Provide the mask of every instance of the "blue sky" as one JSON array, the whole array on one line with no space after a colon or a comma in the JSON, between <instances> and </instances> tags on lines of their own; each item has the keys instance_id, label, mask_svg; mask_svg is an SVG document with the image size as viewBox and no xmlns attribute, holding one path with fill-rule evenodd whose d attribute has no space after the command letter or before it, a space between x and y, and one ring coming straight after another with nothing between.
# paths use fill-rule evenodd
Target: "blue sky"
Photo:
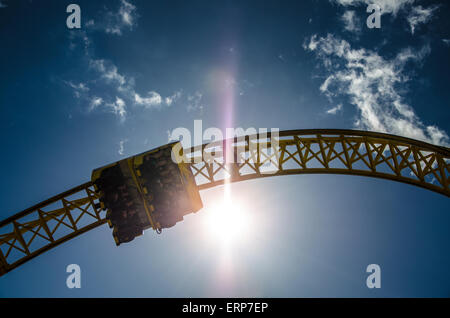
<instances>
[{"instance_id":1,"label":"blue sky","mask_svg":"<svg viewBox=\"0 0 450 318\"><path fill-rule=\"evenodd\" d=\"M194 120L201 119L204 127L244 127L291 129L314 128L350 128L386 132L449 146L450 116L449 108L450 38L449 4L444 1L394 0L250 1L77 1L81 8L82 28L70 30L66 27L68 1L1 1L0 8L0 121L3 176L0 181L1 207L0 217L5 218L51 196L89 180L91 169L167 143L168 132L178 127L193 129ZM450 258L448 253L450 216L447 197L408 185L353 176L320 176L273 177L232 185L232 198L245 203L253 221L250 239L235 246L231 252L227 273L223 272L220 246L209 236L204 221L209 213L206 208L159 236L148 230L145 235L117 249L107 226L89 232L0 277L0 296L123 297L250 296L279 297L320 296L407 296L450 296ZM70 290L65 286L67 264L78 263L82 270L82 289ZM370 290L365 285L367 264L380 264L382 272L382 289ZM378 2L383 10L380 30L366 27L367 3ZM214 205L224 190L219 187L201 193L205 207ZM231 94L232 110L224 103L224 95Z\"/></svg>"}]
</instances>

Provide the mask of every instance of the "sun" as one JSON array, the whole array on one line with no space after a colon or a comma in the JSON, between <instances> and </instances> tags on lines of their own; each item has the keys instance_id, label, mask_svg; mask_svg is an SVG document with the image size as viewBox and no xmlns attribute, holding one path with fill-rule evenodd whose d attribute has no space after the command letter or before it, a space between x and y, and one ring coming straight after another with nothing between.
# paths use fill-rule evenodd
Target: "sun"
<instances>
[{"instance_id":1,"label":"sun","mask_svg":"<svg viewBox=\"0 0 450 318\"><path fill-rule=\"evenodd\" d=\"M233 245L247 242L251 233L251 217L248 210L245 205L241 202L234 201L229 198L224 198L224 200L216 205L207 210L205 224L210 237L214 239L219 243L226 247L229 247Z\"/></svg>"}]
</instances>

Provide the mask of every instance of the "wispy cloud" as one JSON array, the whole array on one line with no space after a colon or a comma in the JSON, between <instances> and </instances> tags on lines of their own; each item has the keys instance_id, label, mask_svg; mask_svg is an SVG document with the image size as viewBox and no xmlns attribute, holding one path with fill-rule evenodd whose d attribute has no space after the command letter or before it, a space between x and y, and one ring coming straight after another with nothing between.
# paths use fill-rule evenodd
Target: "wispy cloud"
<instances>
[{"instance_id":1,"label":"wispy cloud","mask_svg":"<svg viewBox=\"0 0 450 318\"><path fill-rule=\"evenodd\" d=\"M119 118L123 121L125 120L127 112L126 108L126 104L122 98L118 97L117 96L115 102L110 103L106 103L105 106L109 108L115 115L119 116Z\"/></svg>"},{"instance_id":2,"label":"wispy cloud","mask_svg":"<svg viewBox=\"0 0 450 318\"><path fill-rule=\"evenodd\" d=\"M89 110L91 111L97 109L101 106L108 111L111 111L118 116L121 121L125 120L127 112L127 105L126 100L132 102L131 100L134 95L134 87L135 83L133 77L127 76L119 72L118 67L111 62L103 59L94 59L90 58L88 63L90 69L94 71L96 75L92 80L97 85L102 82L105 85L109 86L109 91L112 91L112 96L108 96L110 95L102 89L97 88L94 93L90 98L90 105ZM115 99L112 100L113 95Z\"/></svg>"},{"instance_id":3,"label":"wispy cloud","mask_svg":"<svg viewBox=\"0 0 450 318\"><path fill-rule=\"evenodd\" d=\"M129 105L136 106L140 106L146 109L160 109L164 106L168 107L172 105L180 99L182 94L182 90L176 91L170 95L164 97L159 93L153 90L148 92L145 96L135 91L135 80L132 76L128 76L121 72L118 67L109 60L101 59L93 59L89 53L86 54L88 67L90 71L90 78L85 82L62 81L72 89L75 96L87 102L89 106L87 111L91 112L99 109L114 113L122 121L125 121ZM188 97L188 103L192 109L198 109L201 97L197 93Z\"/></svg>"},{"instance_id":4,"label":"wispy cloud","mask_svg":"<svg viewBox=\"0 0 450 318\"><path fill-rule=\"evenodd\" d=\"M381 9L381 14L391 14L395 17L400 11L404 12L412 34L414 34L415 31L420 24L424 24L430 21L435 11L439 6L435 5L425 8L420 5L414 6L415 0L328 0L331 2L346 7L367 6L371 4L377 4ZM348 31L352 30L355 25L354 22L355 15L353 11L347 11L341 18L345 25L345 29Z\"/></svg>"},{"instance_id":5,"label":"wispy cloud","mask_svg":"<svg viewBox=\"0 0 450 318\"><path fill-rule=\"evenodd\" d=\"M176 92L173 94L164 98L158 93L154 91L149 91L146 97L143 97L137 93L134 93L134 100L136 105L144 106L146 108L155 108L159 109L163 106L165 106L169 107L181 97L181 91Z\"/></svg>"},{"instance_id":6,"label":"wispy cloud","mask_svg":"<svg viewBox=\"0 0 450 318\"><path fill-rule=\"evenodd\" d=\"M445 44L448 46L450 46L450 39L442 39L442 40L444 43Z\"/></svg>"},{"instance_id":7,"label":"wispy cloud","mask_svg":"<svg viewBox=\"0 0 450 318\"><path fill-rule=\"evenodd\" d=\"M163 101L163 100L160 94L156 92L152 91L148 93L147 97L141 97L139 94L135 93L135 101L137 105L141 105L147 108L149 108L160 107Z\"/></svg>"},{"instance_id":8,"label":"wispy cloud","mask_svg":"<svg viewBox=\"0 0 450 318\"><path fill-rule=\"evenodd\" d=\"M194 111L198 111L202 112L204 107L203 106L202 101L203 95L201 92L197 91L192 95L188 95L187 100L187 111L190 112Z\"/></svg>"},{"instance_id":9,"label":"wispy cloud","mask_svg":"<svg viewBox=\"0 0 450 318\"><path fill-rule=\"evenodd\" d=\"M127 0L120 0L120 6L117 12L109 11L104 21L95 21L91 19L85 23L86 28L77 32L69 32L69 48L72 52L79 51L74 48L82 48L81 52L85 55L82 60L87 62L83 67L88 70L84 81L79 83L70 79L63 82L72 89L75 96L88 105L87 112L100 110L114 113L123 123L130 111L130 106L139 106L146 109L160 109L164 106L169 107L178 101L182 94L181 90L175 91L172 95L163 96L154 89L143 95L136 91L135 78L127 74L117 66L111 60L95 57L93 39L90 34L110 27L109 33L121 34L123 29L127 28L131 30L136 25L137 13L136 7ZM200 104L201 96L197 93L188 96L188 110L203 108Z\"/></svg>"},{"instance_id":10,"label":"wispy cloud","mask_svg":"<svg viewBox=\"0 0 450 318\"><path fill-rule=\"evenodd\" d=\"M407 20L410 26L411 33L414 34L414 33L416 29L420 24L424 24L430 21L432 17L434 12L438 7L437 5L429 7L430 8L423 8L419 5L420 6L413 7L410 13L407 18Z\"/></svg>"},{"instance_id":11,"label":"wispy cloud","mask_svg":"<svg viewBox=\"0 0 450 318\"><path fill-rule=\"evenodd\" d=\"M350 11L345 11L345 13L341 16L341 20L344 24L344 29L347 31L355 33L359 33L361 30L361 23L360 19L356 16L355 11L349 10Z\"/></svg>"},{"instance_id":12,"label":"wispy cloud","mask_svg":"<svg viewBox=\"0 0 450 318\"><path fill-rule=\"evenodd\" d=\"M6 8L7 7L1 0L0 3L0 8Z\"/></svg>"},{"instance_id":13,"label":"wispy cloud","mask_svg":"<svg viewBox=\"0 0 450 318\"><path fill-rule=\"evenodd\" d=\"M95 109L101 105L102 105L103 101L103 98L95 96L94 96L92 97L91 97L89 105L89 111L91 111Z\"/></svg>"},{"instance_id":14,"label":"wispy cloud","mask_svg":"<svg viewBox=\"0 0 450 318\"><path fill-rule=\"evenodd\" d=\"M112 83L116 83L119 87L123 87L127 82L126 77L121 74L118 72L118 68L113 64L109 63L109 64L103 59L91 59L89 62L90 67L97 71L101 76L104 79Z\"/></svg>"},{"instance_id":15,"label":"wispy cloud","mask_svg":"<svg viewBox=\"0 0 450 318\"><path fill-rule=\"evenodd\" d=\"M165 98L165 102L167 106L170 106L180 98L182 93L181 91L178 91L173 94L172 95Z\"/></svg>"},{"instance_id":16,"label":"wispy cloud","mask_svg":"<svg viewBox=\"0 0 450 318\"><path fill-rule=\"evenodd\" d=\"M118 12L109 12L107 16L107 20L105 23L105 31L108 33L118 35L122 35L123 30L126 29L132 30L136 24L137 16L136 7L132 3L125 0L120 0L120 6Z\"/></svg>"},{"instance_id":17,"label":"wispy cloud","mask_svg":"<svg viewBox=\"0 0 450 318\"><path fill-rule=\"evenodd\" d=\"M103 102L109 98L95 97L91 98L90 105L90 110L96 109L97 107L101 105L109 110L111 110L124 122L127 112L127 105L129 104L143 107L146 109L160 109L164 106L170 106L181 97L181 91L175 93L166 97L161 96L161 94L155 91L150 91L144 96L135 91L135 81L133 77L124 75L119 71L118 67L111 62L103 59L89 59L89 67L96 72L98 77L97 81L101 80L112 88L116 95L116 101Z\"/></svg>"},{"instance_id":18,"label":"wispy cloud","mask_svg":"<svg viewBox=\"0 0 450 318\"><path fill-rule=\"evenodd\" d=\"M420 63L429 52L430 48L426 46L419 50L409 48L402 50L394 57L390 59L385 59L376 52L362 48L354 50L347 41L339 39L329 34L325 37L312 36L304 45L305 49L315 52L324 65L329 74L319 89L331 99L339 95L347 95L350 99L350 103L356 106L357 112L355 123L356 128L374 131L391 133L429 142L434 144L449 145L449 138L447 134L435 126L431 125L426 126L417 116L412 107L404 102L402 97L398 92L398 88L405 89L400 85L408 81L409 77L405 70L409 62Z\"/></svg>"},{"instance_id":19,"label":"wispy cloud","mask_svg":"<svg viewBox=\"0 0 450 318\"><path fill-rule=\"evenodd\" d=\"M136 6L129 1L125 0L121 0L119 1L109 1L108 4L114 3L118 3L118 7L112 10L108 8L105 8L106 12L104 11L97 16L101 17L97 19L92 18L88 19L84 25L84 27L91 31L99 31L114 35L121 36L126 30L131 31L136 27L139 16Z\"/></svg>"},{"instance_id":20,"label":"wispy cloud","mask_svg":"<svg viewBox=\"0 0 450 318\"><path fill-rule=\"evenodd\" d=\"M326 111L326 113L331 115L335 115L340 111L343 109L343 108L342 104L338 104L337 106L333 107L330 109Z\"/></svg>"},{"instance_id":21,"label":"wispy cloud","mask_svg":"<svg viewBox=\"0 0 450 318\"><path fill-rule=\"evenodd\" d=\"M89 88L86 83L81 82L77 84L76 84L71 81L64 81L64 82L67 86L71 87L75 96L75 97L79 98L85 93L89 91Z\"/></svg>"},{"instance_id":22,"label":"wispy cloud","mask_svg":"<svg viewBox=\"0 0 450 318\"><path fill-rule=\"evenodd\" d=\"M118 154L122 156L124 155L124 149L125 151L124 147L125 143L129 140L127 139L123 139L119 141L119 145Z\"/></svg>"}]
</instances>

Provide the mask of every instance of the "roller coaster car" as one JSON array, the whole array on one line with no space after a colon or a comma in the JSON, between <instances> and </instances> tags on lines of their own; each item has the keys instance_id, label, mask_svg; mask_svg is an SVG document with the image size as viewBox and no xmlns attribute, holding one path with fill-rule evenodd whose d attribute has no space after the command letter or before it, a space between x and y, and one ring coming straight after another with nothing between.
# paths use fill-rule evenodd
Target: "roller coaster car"
<instances>
[{"instance_id":1,"label":"roller coaster car","mask_svg":"<svg viewBox=\"0 0 450 318\"><path fill-rule=\"evenodd\" d=\"M172 148L178 143L173 143L94 170L92 174L92 180L95 190L100 196L101 208L107 211L106 216L109 226L113 228L113 236L117 245L131 241L136 237L142 235L144 230L151 227L159 233L164 228L170 228L183 219L184 215L197 211L202 208L202 202L191 169L184 159L179 163L172 161Z\"/></svg>"}]
</instances>

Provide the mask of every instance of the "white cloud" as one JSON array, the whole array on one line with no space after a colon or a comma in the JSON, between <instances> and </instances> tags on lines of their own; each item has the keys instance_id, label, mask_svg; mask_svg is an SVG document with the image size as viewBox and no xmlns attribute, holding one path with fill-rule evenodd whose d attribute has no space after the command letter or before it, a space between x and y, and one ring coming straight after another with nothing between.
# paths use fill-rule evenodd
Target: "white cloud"
<instances>
[{"instance_id":1,"label":"white cloud","mask_svg":"<svg viewBox=\"0 0 450 318\"><path fill-rule=\"evenodd\" d=\"M134 101L136 105L144 106L146 108L159 108L164 105L166 106L170 106L181 97L181 91L176 92L172 95L164 98L158 93L154 91L150 91L147 95L146 97L141 97L138 93L134 93Z\"/></svg>"},{"instance_id":2,"label":"white cloud","mask_svg":"<svg viewBox=\"0 0 450 318\"><path fill-rule=\"evenodd\" d=\"M170 106L180 98L182 93L180 92L182 91L178 91L176 92L172 95L165 98L165 103L168 105L166 106Z\"/></svg>"},{"instance_id":3,"label":"white cloud","mask_svg":"<svg viewBox=\"0 0 450 318\"><path fill-rule=\"evenodd\" d=\"M127 113L126 106L127 103L133 105L142 106L146 109L159 109L163 106L170 106L181 97L181 91L178 91L171 95L163 98L157 91L150 91L144 97L135 91L135 83L134 78L121 74L116 66L109 61L102 59L95 59L89 58L89 67L97 73L97 77L91 81L97 85L100 80L105 84L109 85L113 90L116 96L115 101L110 101L111 99L96 90L96 96L92 94L89 100L89 112L101 106L113 112L124 122Z\"/></svg>"},{"instance_id":4,"label":"white cloud","mask_svg":"<svg viewBox=\"0 0 450 318\"><path fill-rule=\"evenodd\" d=\"M147 97L141 97L139 94L135 93L135 102L137 105L141 105L147 108L158 107L160 106L162 102L162 98L160 94L156 92L152 91L150 92L149 92Z\"/></svg>"},{"instance_id":5,"label":"white cloud","mask_svg":"<svg viewBox=\"0 0 450 318\"><path fill-rule=\"evenodd\" d=\"M76 84L71 81L64 81L65 84L72 88L74 93L75 97L79 98L85 93L89 91L89 87L86 86L88 85L82 82Z\"/></svg>"},{"instance_id":6,"label":"white cloud","mask_svg":"<svg viewBox=\"0 0 450 318\"><path fill-rule=\"evenodd\" d=\"M197 91L192 95L188 95L187 100L188 101L187 110L188 112L200 110L198 111L202 112L203 110L203 105L201 101L202 101L203 94L201 92Z\"/></svg>"},{"instance_id":7,"label":"white cloud","mask_svg":"<svg viewBox=\"0 0 450 318\"><path fill-rule=\"evenodd\" d=\"M87 82L78 84L71 81L63 81L74 90L75 96L84 100L88 106L87 110L90 112L96 109L102 109L112 112L118 116L121 121L124 121L128 112L127 105L135 105L144 106L146 109L159 108L164 105L169 107L181 97L181 90L176 92L169 96L163 97L158 93L154 91L150 91L146 96L139 95L135 90L135 82L134 78L118 71L120 70L115 64L108 60L94 58L91 44L93 44L86 31L69 34L72 49L84 43L85 49L85 55L88 68L91 73ZM122 23L131 27L135 24L135 7L129 2L122 0L120 9L118 15ZM85 25L99 29L99 24L90 19Z\"/></svg>"},{"instance_id":8,"label":"white cloud","mask_svg":"<svg viewBox=\"0 0 450 318\"><path fill-rule=\"evenodd\" d=\"M95 109L103 103L103 99L101 97L97 97L95 96L91 98L90 104L89 111L91 111Z\"/></svg>"},{"instance_id":9,"label":"white cloud","mask_svg":"<svg viewBox=\"0 0 450 318\"><path fill-rule=\"evenodd\" d=\"M107 16L107 20L105 30L108 33L118 35L122 35L123 29L127 28L131 31L136 24L137 17L136 8L132 3L125 0L121 0L119 10L117 13L109 12Z\"/></svg>"},{"instance_id":10,"label":"white cloud","mask_svg":"<svg viewBox=\"0 0 450 318\"><path fill-rule=\"evenodd\" d=\"M70 32L68 36L71 50L80 47L84 47L84 53L89 71L89 78L85 83L76 83L72 81L63 81L73 90L76 97L81 99L88 105L87 110L89 112L98 109L106 110L117 115L121 121L125 120L128 112L127 105L140 105L147 109L158 108L164 105L169 106L173 105L181 96L181 90L167 97L163 97L158 93L154 91L150 91L146 96L140 96L135 90L135 82L134 78L123 73L119 72L119 68L113 63L107 59L95 58L93 52L94 46L92 41L88 34L90 31L103 30L108 27L118 29L114 33L121 34L124 28L132 29L136 24L137 15L135 6L126 0L120 0L120 7L116 13L108 12L105 19L100 21L88 20L85 24L86 30L78 32Z\"/></svg>"},{"instance_id":11,"label":"white cloud","mask_svg":"<svg viewBox=\"0 0 450 318\"><path fill-rule=\"evenodd\" d=\"M118 7L112 10L105 8L105 11L100 13L97 20L91 19L87 20L84 26L90 30L106 32L106 33L121 36L125 30L133 30L137 23L138 15L136 6L131 3L131 1L124 0L120 0L118 3ZM111 1L107 3L111 3Z\"/></svg>"},{"instance_id":12,"label":"white cloud","mask_svg":"<svg viewBox=\"0 0 450 318\"><path fill-rule=\"evenodd\" d=\"M343 107L342 108L342 104L338 104L338 105L326 111L327 114L335 115L336 114L340 111L341 111Z\"/></svg>"},{"instance_id":13,"label":"white cloud","mask_svg":"<svg viewBox=\"0 0 450 318\"><path fill-rule=\"evenodd\" d=\"M136 8L135 6L128 2L124 0L122 0L121 3L120 9L119 10L119 14L122 19L122 22L127 25L132 26L133 26L134 21L135 17L133 15Z\"/></svg>"},{"instance_id":14,"label":"white cloud","mask_svg":"<svg viewBox=\"0 0 450 318\"><path fill-rule=\"evenodd\" d=\"M330 0L331 2L336 3L343 6L358 6L362 5L367 6L371 4L376 4L382 9L382 14L387 13L391 14L396 16L399 11L404 8L408 5L412 4L416 0Z\"/></svg>"},{"instance_id":15,"label":"white cloud","mask_svg":"<svg viewBox=\"0 0 450 318\"><path fill-rule=\"evenodd\" d=\"M107 65L107 63L102 59L97 60L91 59L90 62L90 66L98 72L100 73L101 77L110 82L116 83L119 87L123 87L127 82L126 77L117 72L119 71L118 70L116 66L112 64Z\"/></svg>"},{"instance_id":16,"label":"white cloud","mask_svg":"<svg viewBox=\"0 0 450 318\"><path fill-rule=\"evenodd\" d=\"M118 154L122 156L124 155L124 144L129 140L127 139L123 139L119 141L119 147Z\"/></svg>"},{"instance_id":17,"label":"white cloud","mask_svg":"<svg viewBox=\"0 0 450 318\"><path fill-rule=\"evenodd\" d=\"M432 17L434 12L438 7L439 6L432 6L428 8L423 8L419 5L420 6L413 7L409 15L408 16L407 20L410 26L411 32L413 35L414 33L416 28L421 24L427 23L427 22L431 20Z\"/></svg>"},{"instance_id":18,"label":"white cloud","mask_svg":"<svg viewBox=\"0 0 450 318\"><path fill-rule=\"evenodd\" d=\"M411 62L418 64L429 53L430 49L427 45L418 51L408 48L401 51L394 57L388 60L373 51L364 49L353 49L347 41L338 39L329 34L324 38L311 37L310 42L304 46L307 50L314 51L323 62L329 74L319 89L331 99L338 95L347 95L350 99L350 103L356 106L358 111L355 123L356 128L389 133L405 136L437 144L449 145L449 138L447 134L435 126L425 126L417 116L412 107L405 103L398 91L399 86L409 80L405 66Z\"/></svg>"},{"instance_id":19,"label":"white cloud","mask_svg":"<svg viewBox=\"0 0 450 318\"><path fill-rule=\"evenodd\" d=\"M0 8L6 8L7 7L4 3L3 4L1 0L0 3Z\"/></svg>"},{"instance_id":20,"label":"white cloud","mask_svg":"<svg viewBox=\"0 0 450 318\"><path fill-rule=\"evenodd\" d=\"M125 120L126 115L127 113L126 109L126 105L123 99L118 97L116 97L116 101L112 103L106 103L105 105L111 109L111 110L114 114L119 116L122 121Z\"/></svg>"},{"instance_id":21,"label":"white cloud","mask_svg":"<svg viewBox=\"0 0 450 318\"><path fill-rule=\"evenodd\" d=\"M344 29L350 32L352 32L357 33L361 31L360 19L355 15L355 11L349 10L350 11L345 11L341 18L344 24Z\"/></svg>"},{"instance_id":22,"label":"white cloud","mask_svg":"<svg viewBox=\"0 0 450 318\"><path fill-rule=\"evenodd\" d=\"M165 98L165 102L169 107L173 102L173 100L170 96Z\"/></svg>"},{"instance_id":23,"label":"white cloud","mask_svg":"<svg viewBox=\"0 0 450 318\"><path fill-rule=\"evenodd\" d=\"M443 42L448 46L450 46L450 39L442 39Z\"/></svg>"}]
</instances>

